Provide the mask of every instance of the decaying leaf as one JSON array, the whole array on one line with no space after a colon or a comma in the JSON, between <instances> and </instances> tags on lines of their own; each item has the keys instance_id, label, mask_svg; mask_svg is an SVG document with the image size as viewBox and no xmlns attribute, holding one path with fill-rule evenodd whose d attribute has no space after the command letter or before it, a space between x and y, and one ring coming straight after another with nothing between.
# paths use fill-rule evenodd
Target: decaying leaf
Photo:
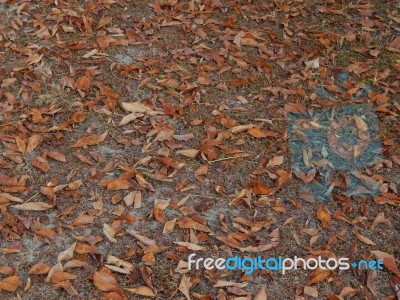
<instances>
[{"instance_id":1,"label":"decaying leaf","mask_svg":"<svg viewBox=\"0 0 400 300\"><path fill-rule=\"evenodd\" d=\"M18 276L11 276L4 279L0 280L0 291L2 290L12 292L16 291L21 282Z\"/></svg>"},{"instance_id":2,"label":"decaying leaf","mask_svg":"<svg viewBox=\"0 0 400 300\"><path fill-rule=\"evenodd\" d=\"M307 283L310 284L314 284L319 283L327 279L331 276L332 272L331 270L327 269L323 269L318 268L314 270L309 277Z\"/></svg>"},{"instance_id":3,"label":"decaying leaf","mask_svg":"<svg viewBox=\"0 0 400 300\"><path fill-rule=\"evenodd\" d=\"M324 229L328 228L328 226L331 220L331 217L328 211L322 206L321 205L318 209L317 213L317 217L321 222Z\"/></svg>"},{"instance_id":4,"label":"decaying leaf","mask_svg":"<svg viewBox=\"0 0 400 300\"><path fill-rule=\"evenodd\" d=\"M151 297L155 297L156 295L153 290L148 287L144 286L139 286L141 287L133 288L126 288L126 290L130 292L140 296Z\"/></svg>"},{"instance_id":5,"label":"decaying leaf","mask_svg":"<svg viewBox=\"0 0 400 300\"><path fill-rule=\"evenodd\" d=\"M190 300L190 289L192 286L192 284L190 280L190 277L188 277L184 274L182 277L181 281L179 285L179 290L186 298L186 299Z\"/></svg>"},{"instance_id":6,"label":"decaying leaf","mask_svg":"<svg viewBox=\"0 0 400 300\"><path fill-rule=\"evenodd\" d=\"M25 203L12 206L17 209L23 210L42 211L47 210L53 208L53 207L54 206L44 202L27 202Z\"/></svg>"},{"instance_id":7,"label":"decaying leaf","mask_svg":"<svg viewBox=\"0 0 400 300\"><path fill-rule=\"evenodd\" d=\"M73 257L76 246L76 243L73 243L70 247L63 251L58 255L57 262L61 262L66 260L70 260Z\"/></svg>"},{"instance_id":8,"label":"decaying leaf","mask_svg":"<svg viewBox=\"0 0 400 300\"><path fill-rule=\"evenodd\" d=\"M355 234L358 239L362 242L368 245L376 245L373 241L366 237L358 233Z\"/></svg>"},{"instance_id":9,"label":"decaying leaf","mask_svg":"<svg viewBox=\"0 0 400 300\"><path fill-rule=\"evenodd\" d=\"M113 291L117 292L121 291L121 287L112 273L108 268L104 267L98 271L94 272L93 277L93 283L96 287L102 291L108 292Z\"/></svg>"},{"instance_id":10,"label":"decaying leaf","mask_svg":"<svg viewBox=\"0 0 400 300\"><path fill-rule=\"evenodd\" d=\"M104 133L100 135L96 134L87 136L81 138L72 145L71 147L83 147L96 145L104 141L108 133L108 131L105 131Z\"/></svg>"}]
</instances>

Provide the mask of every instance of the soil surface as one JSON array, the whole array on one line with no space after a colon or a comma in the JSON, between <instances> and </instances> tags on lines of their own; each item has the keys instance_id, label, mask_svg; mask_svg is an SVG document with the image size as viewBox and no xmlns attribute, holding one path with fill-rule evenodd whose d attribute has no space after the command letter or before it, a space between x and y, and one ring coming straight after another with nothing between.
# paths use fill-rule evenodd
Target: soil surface
<instances>
[{"instance_id":1,"label":"soil surface","mask_svg":"<svg viewBox=\"0 0 400 300\"><path fill-rule=\"evenodd\" d=\"M400 299L400 199L398 195L400 180L400 5L398 1L342 1L142 0L52 1L0 0L0 299L256 299ZM285 273L258 269L248 275L244 270L188 269L187 260L191 252L202 258L255 257L348 258L350 262L380 259L384 265L383 270L350 269L346 270L292 270ZM337 128L343 123L354 125L349 131L356 139L351 141ZM346 121L336 121L347 113Z\"/></svg>"}]
</instances>

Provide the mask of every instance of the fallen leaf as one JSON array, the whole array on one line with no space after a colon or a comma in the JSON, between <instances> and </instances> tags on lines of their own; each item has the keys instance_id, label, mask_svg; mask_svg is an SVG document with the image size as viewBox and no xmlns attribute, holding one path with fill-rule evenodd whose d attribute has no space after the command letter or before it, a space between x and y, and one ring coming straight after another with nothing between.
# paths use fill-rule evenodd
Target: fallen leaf
<instances>
[{"instance_id":1,"label":"fallen leaf","mask_svg":"<svg viewBox=\"0 0 400 300\"><path fill-rule=\"evenodd\" d=\"M304 295L306 295L314 298L318 298L318 290L310 286L304 286Z\"/></svg>"},{"instance_id":2,"label":"fallen leaf","mask_svg":"<svg viewBox=\"0 0 400 300\"><path fill-rule=\"evenodd\" d=\"M252 128L248 130L248 133L252 136L258 138L264 138L268 136L266 134L262 129L258 128Z\"/></svg>"},{"instance_id":3,"label":"fallen leaf","mask_svg":"<svg viewBox=\"0 0 400 300\"><path fill-rule=\"evenodd\" d=\"M324 229L328 228L329 224L331 221L331 217L327 210L322 206L320 206L317 211L317 217L321 222Z\"/></svg>"},{"instance_id":4,"label":"fallen leaf","mask_svg":"<svg viewBox=\"0 0 400 300\"><path fill-rule=\"evenodd\" d=\"M163 234L167 233L173 230L174 227L177 220L177 218L174 218L174 219L167 221L164 225Z\"/></svg>"},{"instance_id":5,"label":"fallen leaf","mask_svg":"<svg viewBox=\"0 0 400 300\"><path fill-rule=\"evenodd\" d=\"M53 208L53 206L47 203L43 202L29 202L21 204L12 206L17 209L23 210L42 211L47 210Z\"/></svg>"},{"instance_id":6,"label":"fallen leaf","mask_svg":"<svg viewBox=\"0 0 400 300\"><path fill-rule=\"evenodd\" d=\"M21 281L20 281L18 276L10 276L0 281L0 291L3 290L11 292L15 292L20 284L21 284Z\"/></svg>"},{"instance_id":7,"label":"fallen leaf","mask_svg":"<svg viewBox=\"0 0 400 300\"><path fill-rule=\"evenodd\" d=\"M108 239L109 240L114 243L118 241L115 238L115 233L114 229L110 226L108 224L104 223L103 226L103 232Z\"/></svg>"},{"instance_id":8,"label":"fallen leaf","mask_svg":"<svg viewBox=\"0 0 400 300\"><path fill-rule=\"evenodd\" d=\"M254 298L254 300L267 300L267 294L265 288L266 287L262 287L256 294Z\"/></svg>"},{"instance_id":9,"label":"fallen leaf","mask_svg":"<svg viewBox=\"0 0 400 300\"><path fill-rule=\"evenodd\" d=\"M190 277L188 277L184 274L182 277L181 281L179 285L179 290L186 298L186 299L190 300L190 289L192 286L192 284L190 280Z\"/></svg>"},{"instance_id":10,"label":"fallen leaf","mask_svg":"<svg viewBox=\"0 0 400 300\"><path fill-rule=\"evenodd\" d=\"M108 133L108 131L105 131L104 133L100 135L96 134L87 136L81 138L72 145L71 147L83 147L96 145L104 141Z\"/></svg>"},{"instance_id":11,"label":"fallen leaf","mask_svg":"<svg viewBox=\"0 0 400 300\"><path fill-rule=\"evenodd\" d=\"M126 102L122 102L121 105L124 109L132 113L141 113L151 115L164 114L164 113L159 111L155 111L147 106L139 102L129 102L131 103Z\"/></svg>"},{"instance_id":12,"label":"fallen leaf","mask_svg":"<svg viewBox=\"0 0 400 300\"><path fill-rule=\"evenodd\" d=\"M70 260L73 256L76 246L76 242L69 247L69 248L65 250L60 253L59 254L57 259L57 263L62 261L65 260Z\"/></svg>"},{"instance_id":13,"label":"fallen leaf","mask_svg":"<svg viewBox=\"0 0 400 300\"><path fill-rule=\"evenodd\" d=\"M384 266L388 269L400 276L400 272L397 266L396 261L393 255L389 254L385 252L376 250L377 251L371 251L371 252L376 258L377 259L383 262Z\"/></svg>"},{"instance_id":14,"label":"fallen leaf","mask_svg":"<svg viewBox=\"0 0 400 300\"><path fill-rule=\"evenodd\" d=\"M36 149L39 144L40 144L43 139L42 136L38 135L32 135L28 140L28 141L25 153L27 154L31 153L34 149Z\"/></svg>"},{"instance_id":15,"label":"fallen leaf","mask_svg":"<svg viewBox=\"0 0 400 300\"><path fill-rule=\"evenodd\" d=\"M104 267L97 271L93 274L93 282L96 287L101 290L106 292L113 291L117 292L121 290L120 286L110 270L108 268Z\"/></svg>"},{"instance_id":16,"label":"fallen leaf","mask_svg":"<svg viewBox=\"0 0 400 300\"><path fill-rule=\"evenodd\" d=\"M356 233L355 232L356 237L362 242L368 245L376 245L373 241L366 237L360 234Z\"/></svg>"},{"instance_id":17,"label":"fallen leaf","mask_svg":"<svg viewBox=\"0 0 400 300\"><path fill-rule=\"evenodd\" d=\"M137 295L148 297L155 297L156 295L153 290L148 287L144 286L139 286L141 287L133 288L126 288L126 290Z\"/></svg>"},{"instance_id":18,"label":"fallen leaf","mask_svg":"<svg viewBox=\"0 0 400 300\"><path fill-rule=\"evenodd\" d=\"M319 283L327 279L331 276L331 273L332 271L328 269L323 270L323 269L318 268L314 270L309 277L307 284L314 284Z\"/></svg>"}]
</instances>

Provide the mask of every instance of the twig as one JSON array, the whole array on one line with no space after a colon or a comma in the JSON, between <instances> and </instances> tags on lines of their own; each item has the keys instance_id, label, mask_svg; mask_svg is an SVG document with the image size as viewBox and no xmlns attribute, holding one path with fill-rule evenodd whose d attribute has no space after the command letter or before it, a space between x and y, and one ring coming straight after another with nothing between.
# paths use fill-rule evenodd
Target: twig
<instances>
[{"instance_id":1,"label":"twig","mask_svg":"<svg viewBox=\"0 0 400 300\"><path fill-rule=\"evenodd\" d=\"M32 196L29 198L24 202L23 203L22 205L25 204L31 200L39 194L39 192L36 193Z\"/></svg>"},{"instance_id":2,"label":"twig","mask_svg":"<svg viewBox=\"0 0 400 300\"><path fill-rule=\"evenodd\" d=\"M211 163L212 163L220 161L232 159L236 159L240 157L224 157L222 158L216 159L208 162Z\"/></svg>"}]
</instances>

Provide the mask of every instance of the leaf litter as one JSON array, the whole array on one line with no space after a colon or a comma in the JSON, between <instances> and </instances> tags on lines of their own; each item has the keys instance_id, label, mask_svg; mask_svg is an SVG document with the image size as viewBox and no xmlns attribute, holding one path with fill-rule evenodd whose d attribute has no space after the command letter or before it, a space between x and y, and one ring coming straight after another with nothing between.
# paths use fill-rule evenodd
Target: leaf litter
<instances>
[{"instance_id":1,"label":"leaf litter","mask_svg":"<svg viewBox=\"0 0 400 300\"><path fill-rule=\"evenodd\" d=\"M171 298L182 299L344 299L348 297L362 297L366 299L395 299L399 297L399 188L400 180L398 97L400 64L399 9L396 3L368 0L355 3L336 1L230 1L221 0L149 1L104 0L81 3L74 1L0 1L0 141L0 230L1 234L0 293L2 299L66 299L70 297L105 299ZM317 182L322 177L317 168L332 166L329 149L323 145L318 154L304 148L300 159L310 168L305 172L290 166L289 134L285 121L287 113L301 114L309 108L326 109L345 104L364 87L367 81L374 87L359 103L371 103L377 111L384 158L380 163L352 174L363 183L350 196L342 193L350 179L342 172L335 173L331 189L333 201L320 204L310 194L297 194L301 184ZM248 276L240 271L188 270L187 257L192 252L203 257L244 255L270 257L293 255L305 257L348 257L353 260L377 258L386 266L384 271L354 270L341 273L329 270L297 271L285 275L259 270ZM334 80L341 71L352 74L346 82L343 103L331 98L323 99L314 91L319 85L336 96L342 92ZM358 115L353 119L362 139L366 138L367 122ZM366 185L379 190L380 194L372 199L362 196ZM300 125L323 129L316 115L309 123ZM358 157L363 150L354 146L353 156ZM307 138L297 130L298 139Z\"/></svg>"}]
</instances>

